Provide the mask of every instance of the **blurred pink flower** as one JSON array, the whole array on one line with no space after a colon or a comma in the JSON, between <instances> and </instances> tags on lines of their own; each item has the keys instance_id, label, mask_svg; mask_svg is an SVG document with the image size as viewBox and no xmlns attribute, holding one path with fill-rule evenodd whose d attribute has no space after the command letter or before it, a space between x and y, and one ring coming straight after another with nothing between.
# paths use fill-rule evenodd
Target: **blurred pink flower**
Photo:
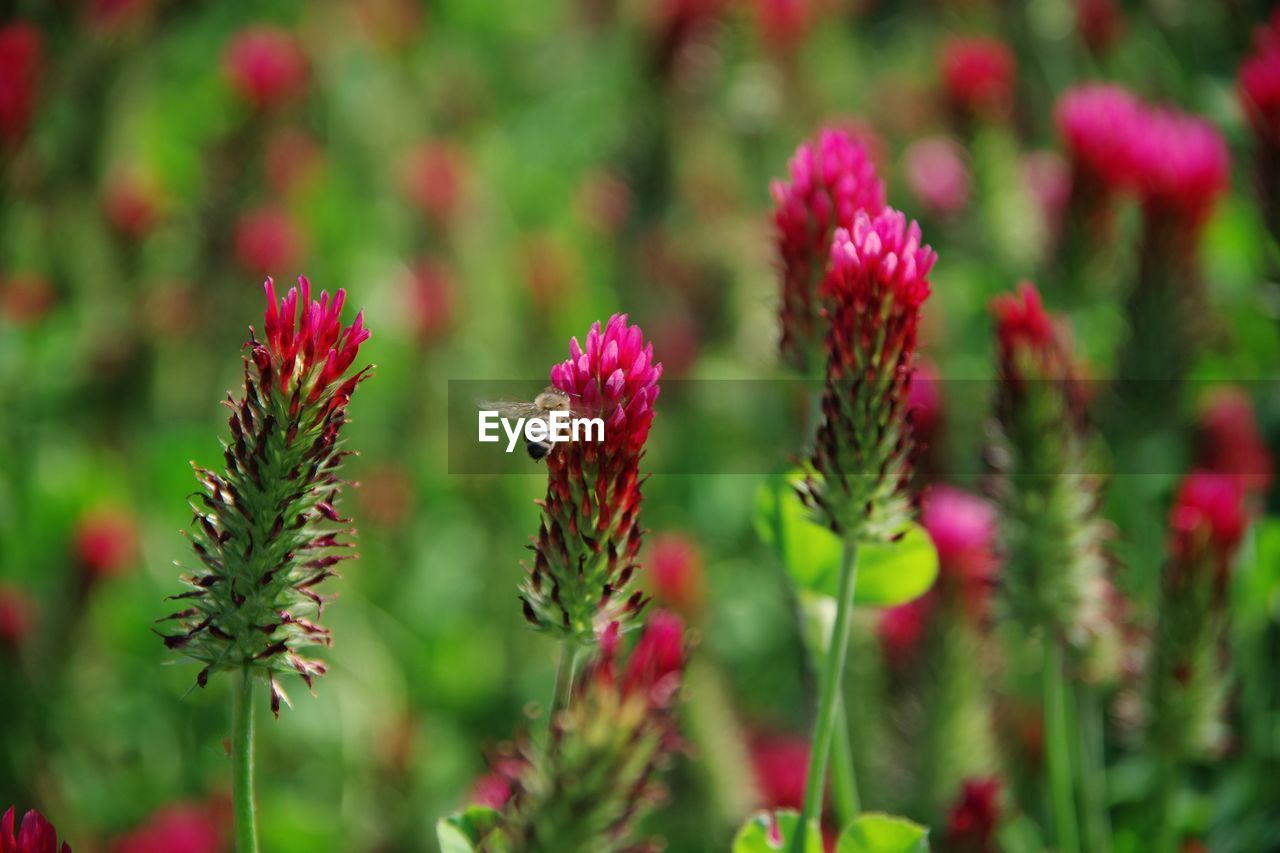
<instances>
[{"instance_id":1,"label":"blurred pink flower","mask_svg":"<svg viewBox=\"0 0 1280 853\"><path fill-rule=\"evenodd\" d=\"M235 246L238 263L248 272L255 275L264 276L283 273L299 262L302 250L302 238L290 215L279 207L265 206L250 211L242 215L236 226L235 237Z\"/></svg>"},{"instance_id":2,"label":"blurred pink flower","mask_svg":"<svg viewBox=\"0 0 1280 853\"><path fill-rule=\"evenodd\" d=\"M913 465L926 482L940 477L944 467L944 402L942 396L942 381L936 365L926 358L919 358L908 396L908 408L914 441L913 456Z\"/></svg>"},{"instance_id":3,"label":"blurred pink flower","mask_svg":"<svg viewBox=\"0 0 1280 853\"><path fill-rule=\"evenodd\" d=\"M1169 109L1148 109L1140 132L1131 140L1138 192L1148 219L1162 222L1169 221L1193 234L1208 217L1218 197L1226 190L1229 177L1229 156L1226 144L1220 132L1206 121Z\"/></svg>"},{"instance_id":4,"label":"blurred pink flower","mask_svg":"<svg viewBox=\"0 0 1280 853\"><path fill-rule=\"evenodd\" d=\"M988 37L950 38L941 47L940 66L944 91L952 107L962 115L999 119L1007 116L1012 106L1016 61L1011 50L999 39Z\"/></svg>"},{"instance_id":5,"label":"blurred pink flower","mask_svg":"<svg viewBox=\"0 0 1280 853\"><path fill-rule=\"evenodd\" d=\"M789 808L798 809L802 808L808 771L810 742L802 736L767 732L761 732L751 737L749 746L756 785L761 798L760 806L771 809Z\"/></svg>"},{"instance_id":6,"label":"blurred pink flower","mask_svg":"<svg viewBox=\"0 0 1280 853\"><path fill-rule=\"evenodd\" d=\"M939 564L938 590L943 596L954 597L971 619L979 623L986 618L990 597L993 592L1000 563L997 547L998 526L995 508L984 499L948 485L939 485L930 489L923 499L920 519L937 549Z\"/></svg>"},{"instance_id":7,"label":"blurred pink flower","mask_svg":"<svg viewBox=\"0 0 1280 853\"><path fill-rule=\"evenodd\" d=\"M143 825L116 840L111 848L112 853L219 853L224 850L223 822L213 810L206 806L186 804L177 804L164 807L152 814Z\"/></svg>"},{"instance_id":8,"label":"blurred pink flower","mask_svg":"<svg viewBox=\"0 0 1280 853\"><path fill-rule=\"evenodd\" d=\"M1105 190L1113 192L1132 186L1136 178L1135 141L1145 130L1146 107L1137 97L1127 90L1117 86L1096 84L1085 84L1068 90L1059 99L1055 107L1055 121L1074 168L1082 171Z\"/></svg>"},{"instance_id":9,"label":"blurred pink flower","mask_svg":"<svg viewBox=\"0 0 1280 853\"><path fill-rule=\"evenodd\" d=\"M1253 495L1264 495L1271 485L1273 474L1272 456L1260 432L1251 398L1242 390L1234 388L1223 388L1214 393L1200 414L1197 429L1196 461L1198 466L1209 471L1238 477L1245 491Z\"/></svg>"},{"instance_id":10,"label":"blurred pink flower","mask_svg":"<svg viewBox=\"0 0 1280 853\"><path fill-rule=\"evenodd\" d=\"M428 258L420 261L410 270L408 308L416 337L422 344L430 344L440 339L452 326L454 319L454 294L456 287L452 273L441 262Z\"/></svg>"},{"instance_id":11,"label":"blurred pink flower","mask_svg":"<svg viewBox=\"0 0 1280 853\"><path fill-rule=\"evenodd\" d=\"M1235 476L1196 470L1188 475L1179 487L1170 516L1171 551L1176 561L1196 562L1206 560L1216 566L1223 578L1247 527L1248 519L1244 509L1243 490Z\"/></svg>"},{"instance_id":12,"label":"blurred pink flower","mask_svg":"<svg viewBox=\"0 0 1280 853\"><path fill-rule=\"evenodd\" d=\"M407 155L404 162L403 173L405 190L410 200L425 217L439 224L446 224L451 221L462 200L465 184L465 161L460 150L450 143L441 141L433 141L420 144Z\"/></svg>"},{"instance_id":13,"label":"blurred pink flower","mask_svg":"<svg viewBox=\"0 0 1280 853\"><path fill-rule=\"evenodd\" d=\"M27 592L16 584L0 584L0 644L11 650L21 649L37 623L37 613L35 603Z\"/></svg>"},{"instance_id":14,"label":"blurred pink flower","mask_svg":"<svg viewBox=\"0 0 1280 853\"><path fill-rule=\"evenodd\" d=\"M100 580L119 575L131 569L137 556L138 534L135 519L119 510L104 508L85 512L76 522L73 534L74 554L81 569L90 580Z\"/></svg>"},{"instance_id":15,"label":"blurred pink flower","mask_svg":"<svg viewBox=\"0 0 1280 853\"><path fill-rule=\"evenodd\" d=\"M687 375L697 361L701 346L697 322L688 310L672 310L659 317L652 327L652 340L656 351L663 352L664 375L677 380Z\"/></svg>"},{"instance_id":16,"label":"blurred pink flower","mask_svg":"<svg viewBox=\"0 0 1280 853\"><path fill-rule=\"evenodd\" d=\"M934 597L930 592L906 603L885 609L880 615L877 632L885 658L893 669L905 669L911 666L925 635L926 627L934 606Z\"/></svg>"},{"instance_id":17,"label":"blurred pink flower","mask_svg":"<svg viewBox=\"0 0 1280 853\"><path fill-rule=\"evenodd\" d=\"M655 535L650 546L646 565L656 601L661 605L688 614L693 614L700 610L705 596L705 586L702 569L702 557L696 542L685 533L672 532Z\"/></svg>"},{"instance_id":18,"label":"blurred pink flower","mask_svg":"<svg viewBox=\"0 0 1280 853\"><path fill-rule=\"evenodd\" d=\"M964 149L953 141L945 138L933 138L916 141L904 153L903 167L909 189L929 212L936 215L945 215L959 212L968 204L970 190L970 177Z\"/></svg>"},{"instance_id":19,"label":"blurred pink flower","mask_svg":"<svg viewBox=\"0 0 1280 853\"><path fill-rule=\"evenodd\" d=\"M0 314L16 325L25 326L37 322L46 316L56 301L56 294L47 279L33 274L12 276L0 281Z\"/></svg>"},{"instance_id":20,"label":"blurred pink flower","mask_svg":"<svg viewBox=\"0 0 1280 853\"><path fill-rule=\"evenodd\" d=\"M119 234L132 240L141 240L149 234L159 220L159 193L153 185L133 171L122 171L111 176L106 183L102 199L103 211L109 223Z\"/></svg>"},{"instance_id":21,"label":"blurred pink flower","mask_svg":"<svg viewBox=\"0 0 1280 853\"><path fill-rule=\"evenodd\" d=\"M1098 53L1106 52L1121 36L1125 27L1124 17L1115 0L1075 0L1076 26L1080 38L1091 51Z\"/></svg>"},{"instance_id":22,"label":"blurred pink flower","mask_svg":"<svg viewBox=\"0 0 1280 853\"><path fill-rule=\"evenodd\" d=\"M1254 31L1254 50L1242 63L1239 70L1239 95L1248 117L1258 136L1269 146L1280 146L1280 10L1276 10L1268 22L1257 27Z\"/></svg>"},{"instance_id":23,"label":"blurred pink flower","mask_svg":"<svg viewBox=\"0 0 1280 853\"><path fill-rule=\"evenodd\" d=\"M755 0L755 23L760 39L769 50L781 54L793 53L804 41L810 32L813 21L813 10L810 5L813 0Z\"/></svg>"},{"instance_id":24,"label":"blurred pink flower","mask_svg":"<svg viewBox=\"0 0 1280 853\"><path fill-rule=\"evenodd\" d=\"M240 97L256 109L269 109L299 97L305 90L308 74L307 60L294 34L283 29L266 26L255 26L242 31L229 43L224 54L224 72L231 86Z\"/></svg>"},{"instance_id":25,"label":"blurred pink flower","mask_svg":"<svg viewBox=\"0 0 1280 853\"><path fill-rule=\"evenodd\" d=\"M996 841L996 834L1001 816L1001 799L1002 785L997 777L966 779L962 784L962 789L949 814L945 839L945 849L957 853L995 853L999 848Z\"/></svg>"},{"instance_id":26,"label":"blurred pink flower","mask_svg":"<svg viewBox=\"0 0 1280 853\"><path fill-rule=\"evenodd\" d=\"M57 832L51 823L41 814L33 809L25 813L15 836L15 809L11 806L0 819L0 853L72 853L71 847L65 842L59 847L57 843Z\"/></svg>"},{"instance_id":27,"label":"blurred pink flower","mask_svg":"<svg viewBox=\"0 0 1280 853\"><path fill-rule=\"evenodd\" d=\"M29 23L18 21L0 27L0 143L13 144L24 138L36 105L37 87L43 68L43 40L39 31Z\"/></svg>"},{"instance_id":28,"label":"blurred pink flower","mask_svg":"<svg viewBox=\"0 0 1280 853\"><path fill-rule=\"evenodd\" d=\"M478 805L500 810L506 806L526 765L525 761L508 756L500 756L492 761L489 771L477 778L473 784L467 802L474 805Z\"/></svg>"}]
</instances>

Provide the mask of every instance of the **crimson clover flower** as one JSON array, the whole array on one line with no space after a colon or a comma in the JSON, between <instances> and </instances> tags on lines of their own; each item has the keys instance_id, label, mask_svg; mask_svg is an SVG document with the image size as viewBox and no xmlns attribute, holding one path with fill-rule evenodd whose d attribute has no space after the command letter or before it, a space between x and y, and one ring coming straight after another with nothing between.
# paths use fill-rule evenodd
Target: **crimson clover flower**
<instances>
[{"instance_id":1,"label":"crimson clover flower","mask_svg":"<svg viewBox=\"0 0 1280 853\"><path fill-rule=\"evenodd\" d=\"M814 141L801 144L789 162L789 181L773 181L771 191L775 205L773 215L782 282L780 317L782 334L780 347L784 358L796 369L805 370L823 337L819 288L830 254L831 239L836 228L849 225L858 211L863 210L874 216L885 207L885 191L865 146L840 130L823 129Z\"/></svg>"},{"instance_id":2,"label":"crimson clover flower","mask_svg":"<svg viewBox=\"0 0 1280 853\"><path fill-rule=\"evenodd\" d=\"M596 657L585 668L567 708L555 716L547 744L526 746L522 771L513 775L511 797L502 811L498 831L510 842L512 849L571 853L646 849L630 837L635 822L664 795L657 776L679 744L675 711L687 654L682 620L673 614L654 610L630 653L623 657L618 622L604 630Z\"/></svg>"},{"instance_id":3,"label":"crimson clover flower","mask_svg":"<svg viewBox=\"0 0 1280 853\"><path fill-rule=\"evenodd\" d=\"M0 144L15 145L24 138L37 104L37 87L44 63L44 48L42 34L29 23L18 21L0 27Z\"/></svg>"},{"instance_id":4,"label":"crimson clover flower","mask_svg":"<svg viewBox=\"0 0 1280 853\"><path fill-rule=\"evenodd\" d=\"M995 836L1000 823L1002 785L997 777L966 779L962 784L962 789L951 810L947 820L946 849L966 853L990 853L999 849Z\"/></svg>"},{"instance_id":5,"label":"crimson clover flower","mask_svg":"<svg viewBox=\"0 0 1280 853\"><path fill-rule=\"evenodd\" d=\"M920 520L937 550L939 570L936 586L941 598L950 606L956 607L975 624L984 624L989 614L990 597L994 590L1001 561L998 551L998 524L994 506L982 498L948 485L932 487L922 500Z\"/></svg>"},{"instance_id":6,"label":"crimson clover flower","mask_svg":"<svg viewBox=\"0 0 1280 853\"><path fill-rule=\"evenodd\" d=\"M535 559L521 590L525 618L540 630L582 643L593 642L598 630L609 623L634 621L646 603L644 594L631 589L643 532L638 520L642 494L639 464L654 415L662 366L654 362L653 349L638 326L629 325L626 315L613 315L603 329L594 323L583 347L575 337L570 344L570 357L550 370L551 385L568 395L575 416L600 417L604 423L603 442L585 440L557 444L547 458L548 484L539 531L533 542Z\"/></svg>"},{"instance_id":7,"label":"crimson clover flower","mask_svg":"<svg viewBox=\"0 0 1280 853\"><path fill-rule=\"evenodd\" d=\"M1136 281L1126 305L1130 335L1120 358L1119 375L1131 383L1127 389L1134 414L1147 422L1131 421L1139 429L1159 422L1176 403L1173 394L1190 367L1199 343L1207 336L1204 286L1199 269L1199 247L1204 227L1217 199L1226 188L1229 174L1228 152L1221 134L1205 121L1167 109L1148 111L1141 134L1135 138L1136 185L1143 209L1143 228Z\"/></svg>"},{"instance_id":8,"label":"crimson clover flower","mask_svg":"<svg viewBox=\"0 0 1280 853\"><path fill-rule=\"evenodd\" d=\"M112 853L154 853L159 850L174 853L218 853L226 848L223 822L216 809L216 804L208 805L185 803L175 803L161 808L148 817L144 823L117 839L110 848Z\"/></svg>"},{"instance_id":9,"label":"crimson clover flower","mask_svg":"<svg viewBox=\"0 0 1280 853\"><path fill-rule=\"evenodd\" d=\"M314 587L336 574L335 565L354 556L341 550L351 546L343 535L354 532L336 507L343 483L337 471L348 451L341 450L339 439L350 397L371 368L348 374L361 345L369 336L361 313L345 328L339 319L346 299L343 289L313 301L309 282L304 278L280 300L268 278L263 340L251 333L244 365L243 396L237 401L228 396L230 439L224 442L225 472L195 468L202 492L190 502L195 514L190 539L200 565L184 581L190 590L176 596L188 607L165 618L180 623L180 632L163 636L167 646L204 665L196 680L203 687L213 671L245 668L265 674L270 682L273 713L286 698L274 676L294 671L309 685L326 667L303 656L305 648L330 644L330 632L315 622L325 601Z\"/></svg>"},{"instance_id":10,"label":"crimson clover flower","mask_svg":"<svg viewBox=\"0 0 1280 853\"><path fill-rule=\"evenodd\" d=\"M1106 557L1103 548L1109 530L1097 516L1100 482L1090 471L1092 433L1088 427L1083 392L1064 327L1045 311L1038 293L1030 283L1022 283L1016 295L999 296L991 305L996 321L999 383L996 402L996 444L992 454L1003 476L999 486L1005 521L1004 534L1007 565L1002 584L1012 611L1025 626L1046 631L1080 650L1089 649L1107 623Z\"/></svg>"},{"instance_id":11,"label":"crimson clover flower","mask_svg":"<svg viewBox=\"0 0 1280 853\"><path fill-rule=\"evenodd\" d=\"M827 375L822 397L822 417L807 475L798 490L819 521L836 532L860 540L885 541L902 533L910 519L911 509L906 487L909 479L912 438L908 413L920 308L930 292L929 275L937 254L922 243L919 226L896 210L888 208L873 217L863 210L856 213L849 229L837 228L830 251L830 267L822 289L831 307L831 321L826 335Z\"/></svg>"},{"instance_id":12,"label":"crimson clover flower","mask_svg":"<svg viewBox=\"0 0 1280 853\"><path fill-rule=\"evenodd\" d=\"M978 37L974 38L952 38L943 45L939 60L943 85L950 107L963 117L983 116L998 119L1006 117L1012 106L1016 61L1009 47L996 38Z\"/></svg>"},{"instance_id":13,"label":"crimson clover flower","mask_svg":"<svg viewBox=\"0 0 1280 853\"><path fill-rule=\"evenodd\" d=\"M1273 13L1269 21L1257 27L1254 32L1254 50L1240 66L1238 78L1239 96L1257 141L1256 174L1267 223L1273 234L1280 234L1280 10Z\"/></svg>"},{"instance_id":14,"label":"crimson clover flower","mask_svg":"<svg viewBox=\"0 0 1280 853\"><path fill-rule=\"evenodd\" d=\"M231 86L239 97L256 109L262 110L271 108L296 98L305 90L308 74L307 60L294 35L277 27L258 26L249 28L236 35L226 48L224 59L224 73Z\"/></svg>"},{"instance_id":15,"label":"crimson clover flower","mask_svg":"<svg viewBox=\"0 0 1280 853\"><path fill-rule=\"evenodd\" d=\"M1116 197L1132 189L1136 180L1134 141L1141 134L1146 108L1138 97L1122 87L1102 84L1085 84L1068 89L1059 99L1054 108L1055 122L1071 165L1064 214L1060 217L1059 252L1064 263L1074 273L1101 248L1111 244Z\"/></svg>"},{"instance_id":16,"label":"crimson clover flower","mask_svg":"<svg viewBox=\"0 0 1280 853\"><path fill-rule=\"evenodd\" d=\"M1147 109L1140 131L1131 140L1133 162L1136 166L1136 185L1149 227L1174 227L1179 239L1194 239L1211 212L1216 200L1226 188L1229 176L1229 155L1225 141L1218 130L1202 119L1165 108Z\"/></svg>"},{"instance_id":17,"label":"crimson clover flower","mask_svg":"<svg viewBox=\"0 0 1280 853\"><path fill-rule=\"evenodd\" d=\"M1199 467L1217 473L1236 476L1247 494L1260 497L1266 494L1272 483L1274 468L1270 451L1259 429L1252 400L1242 389L1224 388L1214 392L1199 415L1197 426L1196 459Z\"/></svg>"},{"instance_id":18,"label":"crimson clover flower","mask_svg":"<svg viewBox=\"0 0 1280 853\"><path fill-rule=\"evenodd\" d=\"M1223 738L1221 716L1227 689L1225 657L1228 619L1227 598L1232 563L1248 525L1242 483L1235 476L1199 471L1188 474L1177 491L1169 520L1169 557L1162 576L1158 625L1154 640L1149 734L1154 746L1174 759L1220 747Z\"/></svg>"},{"instance_id":19,"label":"crimson clover flower","mask_svg":"<svg viewBox=\"0 0 1280 853\"><path fill-rule=\"evenodd\" d=\"M57 843L57 831L43 815L32 809L25 814L15 836L15 809L11 806L0 819L0 853L72 853L70 845L65 842L59 847Z\"/></svg>"}]
</instances>

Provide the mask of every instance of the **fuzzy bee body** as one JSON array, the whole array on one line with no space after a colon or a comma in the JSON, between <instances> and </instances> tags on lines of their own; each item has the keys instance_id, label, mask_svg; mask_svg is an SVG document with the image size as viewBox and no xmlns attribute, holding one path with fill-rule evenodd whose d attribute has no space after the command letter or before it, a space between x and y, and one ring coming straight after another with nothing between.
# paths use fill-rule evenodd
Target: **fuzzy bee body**
<instances>
[{"instance_id":1,"label":"fuzzy bee body","mask_svg":"<svg viewBox=\"0 0 1280 853\"><path fill-rule=\"evenodd\" d=\"M548 386L530 402L514 401L493 401L481 403L483 408L497 411L501 417L506 418L548 421L550 414L557 411L570 412L570 395L552 386ZM532 460L539 461L546 457L553 449L553 442L548 439L540 441L529 440L525 442L526 451Z\"/></svg>"}]
</instances>

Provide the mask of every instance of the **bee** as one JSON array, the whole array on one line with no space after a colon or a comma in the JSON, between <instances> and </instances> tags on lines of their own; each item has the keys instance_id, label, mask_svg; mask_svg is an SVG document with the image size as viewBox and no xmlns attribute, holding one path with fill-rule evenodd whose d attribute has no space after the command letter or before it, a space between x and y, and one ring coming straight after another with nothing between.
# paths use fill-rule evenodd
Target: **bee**
<instances>
[{"instance_id":1,"label":"bee","mask_svg":"<svg viewBox=\"0 0 1280 853\"><path fill-rule=\"evenodd\" d=\"M553 386L548 386L530 402L514 401L486 401L481 403L481 408L487 410L496 410L502 418L548 421L550 414L557 411L569 412L571 407L571 396ZM553 447L553 443L549 440L538 441L526 440L525 445L528 455L536 462L546 457Z\"/></svg>"}]
</instances>

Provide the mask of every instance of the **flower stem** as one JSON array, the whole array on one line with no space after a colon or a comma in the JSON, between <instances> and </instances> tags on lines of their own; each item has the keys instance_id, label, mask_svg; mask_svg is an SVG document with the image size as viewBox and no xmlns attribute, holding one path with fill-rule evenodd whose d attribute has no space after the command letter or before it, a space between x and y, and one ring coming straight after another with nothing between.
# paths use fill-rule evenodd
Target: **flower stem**
<instances>
[{"instance_id":1,"label":"flower stem","mask_svg":"<svg viewBox=\"0 0 1280 853\"><path fill-rule=\"evenodd\" d=\"M1105 766L1104 731L1103 712L1097 685L1082 683L1076 687L1076 727L1078 738L1078 778L1076 779L1085 813L1085 826L1088 850L1100 853L1111 853L1111 839Z\"/></svg>"},{"instance_id":2,"label":"flower stem","mask_svg":"<svg viewBox=\"0 0 1280 853\"><path fill-rule=\"evenodd\" d=\"M566 639L561 641L559 661L557 667L553 698L547 725L552 726L556 715L568 707L574 683L579 656L579 646L572 640Z\"/></svg>"},{"instance_id":3,"label":"flower stem","mask_svg":"<svg viewBox=\"0 0 1280 853\"><path fill-rule=\"evenodd\" d=\"M856 818L860 811L860 805L852 753L852 745L849 732L847 714L843 697L838 697L834 738L832 750L832 785L837 818L840 826L845 826Z\"/></svg>"},{"instance_id":4,"label":"flower stem","mask_svg":"<svg viewBox=\"0 0 1280 853\"><path fill-rule=\"evenodd\" d=\"M232 761L232 791L237 853L258 853L258 845L254 791L254 730L253 721L254 699L256 682L251 668L245 666L240 676L233 679L231 755Z\"/></svg>"},{"instance_id":5,"label":"flower stem","mask_svg":"<svg viewBox=\"0 0 1280 853\"><path fill-rule=\"evenodd\" d=\"M1042 680L1046 736L1046 750L1053 821L1058 853L1079 853L1078 830L1071 765L1071 736L1067 726L1066 693L1064 679L1064 662L1061 640L1049 635L1045 640Z\"/></svg>"},{"instance_id":6,"label":"flower stem","mask_svg":"<svg viewBox=\"0 0 1280 853\"><path fill-rule=\"evenodd\" d=\"M810 821L820 818L825 784L827 765L842 693L842 679L846 660L850 621L856 584L857 560L857 542L846 538L839 581L836 616L830 643L825 659L820 688L818 715L810 753L809 768L801 821L796 834L796 843L793 849L799 853L805 852L805 838Z\"/></svg>"}]
</instances>

